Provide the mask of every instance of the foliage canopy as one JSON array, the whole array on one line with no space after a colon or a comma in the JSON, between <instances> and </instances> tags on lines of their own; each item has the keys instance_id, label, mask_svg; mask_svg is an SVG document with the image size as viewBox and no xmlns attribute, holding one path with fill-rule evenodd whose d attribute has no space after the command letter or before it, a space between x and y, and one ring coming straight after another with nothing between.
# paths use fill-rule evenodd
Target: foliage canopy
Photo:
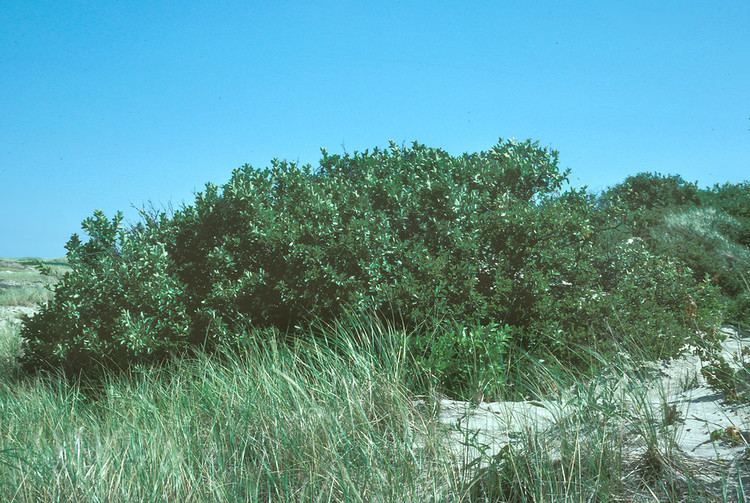
<instances>
[{"instance_id":1,"label":"foliage canopy","mask_svg":"<svg viewBox=\"0 0 750 503\"><path fill-rule=\"evenodd\" d=\"M417 143L340 156L323 153L318 167L274 160L266 170L243 166L221 187L209 183L191 204L172 213L144 211L142 221L126 229L119 214L110 219L99 211L82 223L88 240L73 235L67 245L70 272L58 283L54 299L26 323L23 334L29 344L23 361L28 369L59 367L75 373L161 360L170 355L200 347L209 351L223 342L237 342L251 327L291 334L315 321L332 323L348 312L369 312L409 331L417 362L447 389L459 390L479 384L491 390L501 387L505 353L509 347L554 352L562 361L582 365L573 347L584 345L612 351L623 338L637 338L652 357L669 357L681 349L686 335L716 324L710 314L716 303L715 288L697 278L678 260L655 252L645 241L612 236L610 210L636 189L614 190L606 205L584 190L567 187L567 172L558 169L557 153L532 142L502 141L487 151L455 156ZM668 196L681 204L694 200L693 187L667 177ZM645 203L628 199L629 212ZM471 368L492 368L492 374L472 372ZM706 309L685 309L695 303Z\"/></svg>"}]
</instances>

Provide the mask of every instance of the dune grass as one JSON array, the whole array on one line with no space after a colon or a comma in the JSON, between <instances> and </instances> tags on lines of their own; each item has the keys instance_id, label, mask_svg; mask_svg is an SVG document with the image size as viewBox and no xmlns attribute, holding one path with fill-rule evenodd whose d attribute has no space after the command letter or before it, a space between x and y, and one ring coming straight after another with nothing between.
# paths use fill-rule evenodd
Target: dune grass
<instances>
[{"instance_id":1,"label":"dune grass","mask_svg":"<svg viewBox=\"0 0 750 503\"><path fill-rule=\"evenodd\" d=\"M4 320L0 319L0 379L6 378L16 372L18 368L17 360L21 352L21 339L19 333L19 325L10 320Z\"/></svg>"},{"instance_id":2,"label":"dune grass","mask_svg":"<svg viewBox=\"0 0 750 503\"><path fill-rule=\"evenodd\" d=\"M464 466L459 486L463 490L458 497L468 501L546 502L636 501L673 502L732 502L747 501L744 487L748 481L748 466L742 459L729 464L702 461L691 457L681 450L678 440L683 433L682 419L690 413L689 407L676 406L669 402L664 384L648 378L658 366L633 366L629 358L615 359L604 371L593 377L583 378L550 361L529 365L522 384L530 399L551 412L554 419L546 427L543 422L523 422L521 431L503 448L493 453L489 446L479 443L467 432L466 442L483 455ZM694 385L687 375L680 386L683 392Z\"/></svg>"},{"instance_id":3,"label":"dune grass","mask_svg":"<svg viewBox=\"0 0 750 503\"><path fill-rule=\"evenodd\" d=\"M0 445L0 501L438 501L455 486L450 465L430 431L430 422L416 414L402 380L404 354L397 344L386 346L365 345L356 350L346 341L328 347L305 342L292 347L267 340L251 339L241 351L176 361L160 369L144 370L136 375L111 377L95 392L55 377L0 384ZM360 344L368 334L355 334Z\"/></svg>"},{"instance_id":4,"label":"dune grass","mask_svg":"<svg viewBox=\"0 0 750 503\"><path fill-rule=\"evenodd\" d=\"M250 332L242 348L177 360L161 366L108 377L94 388L59 376L0 378L0 501L487 501L743 501L742 485L728 479L711 487L698 476L703 468L689 465L674 446L679 423L665 403L655 406L646 397L645 386L625 360L610 362L609 371L583 380L552 360L540 361L527 355L526 372L516 378L516 386L553 412L554 420L549 426L531 423L508 446L495 453L465 431L465 450L482 453L478 458L462 457L447 445L452 426L438 422L439 395L429 389L419 406L410 387L419 386L406 347L407 334L368 320L349 320L304 341L282 342L278 333ZM626 387L616 378L629 373L633 378Z\"/></svg>"},{"instance_id":5,"label":"dune grass","mask_svg":"<svg viewBox=\"0 0 750 503\"><path fill-rule=\"evenodd\" d=\"M44 286L17 286L0 289L0 306L18 306L31 307L46 303L50 299L52 295L51 291Z\"/></svg>"},{"instance_id":6,"label":"dune grass","mask_svg":"<svg viewBox=\"0 0 750 503\"><path fill-rule=\"evenodd\" d=\"M53 259L49 260L28 258L16 259L0 259L0 306L19 306L32 307L47 302L52 296L51 287L70 269L64 259ZM38 269L39 264L46 268L48 274L42 274Z\"/></svg>"},{"instance_id":7,"label":"dune grass","mask_svg":"<svg viewBox=\"0 0 750 503\"><path fill-rule=\"evenodd\" d=\"M599 361L602 357L588 348L576 348L582 360L609 371L582 376L556 361L553 354L529 355L520 348L510 348L507 357L509 395L542 401L555 417L551 425L530 424L498 453L478 442L472 431L465 429L462 455L449 445L452 426L439 422L440 397L427 376L420 376L407 351L409 335L367 318L351 317L334 326L317 327L315 335L291 345L277 332L250 331L242 348L227 349L217 354L177 359L158 368L137 369L128 374L110 374L95 387L61 376L24 377L17 373L16 359L22 347L16 321L0 320L0 501L416 501L502 501L519 502L578 501L745 501L740 469L709 483L700 476L705 467L691 465L676 447L680 413L648 401L642 379L633 378L629 387L619 386L617 376L633 375L644 355L638 355L637 340L627 341L618 361Z\"/></svg>"}]
</instances>

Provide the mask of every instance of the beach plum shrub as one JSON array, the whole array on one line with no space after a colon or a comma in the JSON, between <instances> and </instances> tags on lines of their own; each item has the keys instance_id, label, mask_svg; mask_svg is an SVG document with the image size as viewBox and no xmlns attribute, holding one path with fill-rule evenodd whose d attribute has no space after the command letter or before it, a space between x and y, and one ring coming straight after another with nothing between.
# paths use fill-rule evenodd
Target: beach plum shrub
<instances>
[{"instance_id":1,"label":"beach plum shrub","mask_svg":"<svg viewBox=\"0 0 750 503\"><path fill-rule=\"evenodd\" d=\"M169 213L144 213L141 223L123 229L120 215L109 221L101 212L83 222L88 241L73 237L67 245L71 271L58 285L53 300L25 323L26 367L53 366L86 373L93 363L118 367L156 360L197 347L208 350L253 328L270 328L290 335L311 333L301 329L312 321L335 322L344 312L360 310L388 320L412 332L411 348L423 367L447 387L457 389L473 381L500 384L506 346L555 352L575 364L571 345L598 345L603 338L616 339L629 330L658 331L661 323L670 324L669 334L693 330L701 321L681 315L689 298L700 304L710 293L674 265L658 263L655 258L621 249L621 239L601 239L606 214L597 199L584 190L567 187L567 172L559 170L556 152L529 141L502 141L485 152L457 155L416 143L342 155L323 153L318 167L276 160L267 168L238 167L224 186L207 185L192 203ZM675 354L679 346L661 343L648 345L658 358ZM496 379L474 371L477 362L499 375ZM438 338L430 337L436 327L470 327L449 330ZM466 360L467 346L479 356Z\"/></svg>"}]
</instances>

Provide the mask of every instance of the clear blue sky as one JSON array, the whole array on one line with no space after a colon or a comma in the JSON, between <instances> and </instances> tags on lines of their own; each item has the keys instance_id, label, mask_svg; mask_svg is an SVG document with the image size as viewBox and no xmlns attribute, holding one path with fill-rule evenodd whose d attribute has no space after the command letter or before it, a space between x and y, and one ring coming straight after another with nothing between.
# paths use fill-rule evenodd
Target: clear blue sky
<instances>
[{"instance_id":1,"label":"clear blue sky","mask_svg":"<svg viewBox=\"0 0 750 503\"><path fill-rule=\"evenodd\" d=\"M702 184L750 179L750 1L606 2L316 2L54 2L10 0L0 3L0 256L61 256L66 239L95 208L110 214L121 208L134 220L133 207L152 201L159 207L188 201L207 182L224 183L232 169L246 162L262 168L274 157L315 163L321 146L334 153L415 140L456 153L487 149L500 137L533 138L560 151L562 167L573 169L572 182L599 190L641 170L674 173Z\"/></svg>"}]
</instances>

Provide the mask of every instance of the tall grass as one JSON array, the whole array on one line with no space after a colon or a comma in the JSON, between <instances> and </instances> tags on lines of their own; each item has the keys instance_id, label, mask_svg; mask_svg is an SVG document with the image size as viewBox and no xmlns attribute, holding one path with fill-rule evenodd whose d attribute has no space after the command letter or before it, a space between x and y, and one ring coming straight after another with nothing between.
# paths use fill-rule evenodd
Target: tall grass
<instances>
[{"instance_id":1,"label":"tall grass","mask_svg":"<svg viewBox=\"0 0 750 503\"><path fill-rule=\"evenodd\" d=\"M242 350L178 361L131 376L109 377L95 397L56 376L15 383L0 382L0 501L440 501L454 486L453 471L429 422L417 415L402 383L403 344L396 339L378 347L368 334L354 330L332 344L299 343L292 347L252 336ZM384 330L381 342L399 334Z\"/></svg>"},{"instance_id":2,"label":"tall grass","mask_svg":"<svg viewBox=\"0 0 750 503\"><path fill-rule=\"evenodd\" d=\"M21 352L21 339L19 333L19 327L14 321L0 319L0 379L7 378L16 372L18 368L17 360Z\"/></svg>"},{"instance_id":3,"label":"tall grass","mask_svg":"<svg viewBox=\"0 0 750 503\"><path fill-rule=\"evenodd\" d=\"M725 465L692 459L680 449L678 440L682 432L681 418L690 412L670 404L665 384L649 378L652 365L643 367L634 362L643 361L636 348L631 348L636 354L610 359L608 367L589 377L578 375L551 359L544 361L527 356L525 377L518 375L516 386L524 391L530 400L549 411L554 419L548 424L542 421L523 421L516 425L515 439L500 449L470 443L469 447L485 454L469 463L472 469L463 471L461 497L474 501L540 502L643 501L691 502L744 501L743 479L747 482L747 467L740 462ZM582 358L596 359L602 357L589 350Z\"/></svg>"},{"instance_id":4,"label":"tall grass","mask_svg":"<svg viewBox=\"0 0 750 503\"><path fill-rule=\"evenodd\" d=\"M52 297L51 287L70 269L64 259L50 260L28 259L0 259L0 306L23 306L32 307L49 301ZM46 270L46 274L42 274L37 268L41 264Z\"/></svg>"},{"instance_id":5,"label":"tall grass","mask_svg":"<svg viewBox=\"0 0 750 503\"><path fill-rule=\"evenodd\" d=\"M506 446L479 445L471 430L464 425L465 453L480 453L478 458L458 454L449 434L456 425L439 422L440 398L429 388L420 406L409 389L425 389L407 352L409 335L366 318L352 318L333 326L318 327L306 340L285 341L282 334L266 331L249 331L242 346L216 354L177 359L159 368L138 369L123 375L111 374L94 388L60 376L0 378L0 501L441 501L578 502L601 501L732 501L744 495L739 469L720 485L711 486L698 476L706 467L692 465L676 446L680 414L668 408L665 393L659 401L643 381L644 371L631 363L639 356L609 360L607 370L582 378L546 354L544 360L514 348L516 365L527 370L513 377L516 390L552 413L551 423L513 421L515 432ZM580 357L595 360L602 357L590 350Z\"/></svg>"}]
</instances>

